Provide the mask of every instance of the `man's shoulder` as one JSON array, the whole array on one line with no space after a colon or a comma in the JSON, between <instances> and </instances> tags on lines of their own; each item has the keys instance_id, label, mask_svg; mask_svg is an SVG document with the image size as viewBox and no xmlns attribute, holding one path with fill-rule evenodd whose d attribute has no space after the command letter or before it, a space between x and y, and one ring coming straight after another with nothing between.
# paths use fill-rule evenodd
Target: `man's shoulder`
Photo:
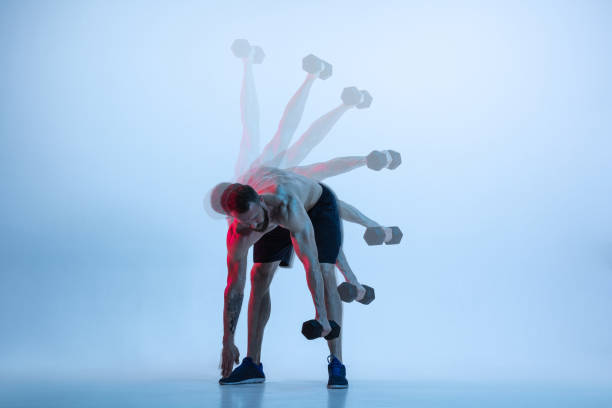
<instances>
[{"instance_id":1,"label":"man's shoulder","mask_svg":"<svg viewBox=\"0 0 612 408\"><path fill-rule=\"evenodd\" d=\"M288 198L291 194L290 190L287 189L284 185L280 184L275 186L274 193L276 197L286 202Z\"/></svg>"},{"instance_id":2,"label":"man's shoulder","mask_svg":"<svg viewBox=\"0 0 612 408\"><path fill-rule=\"evenodd\" d=\"M246 256L248 249L264 235L263 233L255 231L239 223L232 223L229 227L226 241L228 254L232 259L237 260L242 259L242 257Z\"/></svg>"},{"instance_id":3,"label":"man's shoulder","mask_svg":"<svg viewBox=\"0 0 612 408\"><path fill-rule=\"evenodd\" d=\"M272 210L270 214L273 221L277 221L282 223L286 219L291 198L285 194L274 194L275 199L276 199Z\"/></svg>"},{"instance_id":4,"label":"man's shoulder","mask_svg":"<svg viewBox=\"0 0 612 408\"><path fill-rule=\"evenodd\" d=\"M248 227L241 224L236 220L235 220L229 225L228 232L228 240L232 239L232 243L233 241L234 243L237 236L243 237L246 237L252 233L253 231L249 228Z\"/></svg>"},{"instance_id":5,"label":"man's shoulder","mask_svg":"<svg viewBox=\"0 0 612 408\"><path fill-rule=\"evenodd\" d=\"M297 196L292 195L288 195L285 204L283 208L282 207L284 222L282 226L291 231L300 230L303 228L306 215L305 209L303 204Z\"/></svg>"}]
</instances>

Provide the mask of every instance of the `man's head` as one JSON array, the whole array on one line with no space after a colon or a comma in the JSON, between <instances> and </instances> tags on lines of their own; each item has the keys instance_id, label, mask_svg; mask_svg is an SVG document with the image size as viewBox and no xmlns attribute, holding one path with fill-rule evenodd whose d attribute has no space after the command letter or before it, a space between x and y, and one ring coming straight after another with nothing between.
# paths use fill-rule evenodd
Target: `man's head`
<instances>
[{"instance_id":1,"label":"man's head","mask_svg":"<svg viewBox=\"0 0 612 408\"><path fill-rule=\"evenodd\" d=\"M226 187L221 195L220 200L221 205L225 213L236 219L241 223L258 232L262 232L267 229L269 222L269 218L267 208L263 200L251 186L235 183Z\"/></svg>"},{"instance_id":2,"label":"man's head","mask_svg":"<svg viewBox=\"0 0 612 408\"><path fill-rule=\"evenodd\" d=\"M204 199L204 208L209 215L213 218L218 219L227 217L227 215L221 204L221 197L226 188L232 184L230 183L224 182L218 184L209 191L206 195Z\"/></svg>"}]
</instances>

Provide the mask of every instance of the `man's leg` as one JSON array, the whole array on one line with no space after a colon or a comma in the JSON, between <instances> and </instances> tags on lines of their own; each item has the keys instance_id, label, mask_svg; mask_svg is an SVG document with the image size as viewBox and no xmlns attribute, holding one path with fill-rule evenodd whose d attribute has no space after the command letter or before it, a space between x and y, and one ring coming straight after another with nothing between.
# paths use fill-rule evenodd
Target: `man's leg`
<instances>
[{"instance_id":1,"label":"man's leg","mask_svg":"<svg viewBox=\"0 0 612 408\"><path fill-rule=\"evenodd\" d=\"M336 288L336 282L334 264L328 263L320 263L320 268L323 276L325 289L325 298L328 318L337 322L343 328L342 317L342 303L338 292ZM343 330L342 328L340 334L337 338L328 341L328 345L330 353L328 360L328 372L329 378L327 388L348 388L348 383L346 376L346 368L342 362L342 334Z\"/></svg>"},{"instance_id":2,"label":"man's leg","mask_svg":"<svg viewBox=\"0 0 612 408\"><path fill-rule=\"evenodd\" d=\"M320 267L324 282L325 292L325 297L328 319L336 322L342 327L343 308L341 300L337 290L337 286L335 274L335 265L330 263L321 263ZM342 362L342 329L340 335L340 336L332 340L328 340L328 346L331 354L335 356Z\"/></svg>"},{"instance_id":3,"label":"man's leg","mask_svg":"<svg viewBox=\"0 0 612 408\"><path fill-rule=\"evenodd\" d=\"M271 301L269 291L270 284L280 261L266 263L255 263L252 268L251 273L251 290L248 311L248 342L247 357L251 357L255 364L259 364L263 337L264 329L269 318L271 309Z\"/></svg>"}]
</instances>

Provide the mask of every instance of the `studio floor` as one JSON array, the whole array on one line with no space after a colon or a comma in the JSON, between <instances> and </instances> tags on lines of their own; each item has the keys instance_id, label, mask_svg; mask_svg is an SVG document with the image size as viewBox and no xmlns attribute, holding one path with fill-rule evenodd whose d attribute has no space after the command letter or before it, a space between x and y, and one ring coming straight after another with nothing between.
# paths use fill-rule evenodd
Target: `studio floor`
<instances>
[{"instance_id":1,"label":"studio floor","mask_svg":"<svg viewBox=\"0 0 612 408\"><path fill-rule=\"evenodd\" d=\"M213 380L175 381L84 382L0 382L0 408L105 407L171 407L175 408L190 407L206 408L211 407L246 407L250 408L279 407L436 407L509 407L516 408L535 407L542 408L581 407L612 407L612 387L518 384L434 383L363 381L352 381L348 390L327 390L324 382L304 381L270 381L266 383L236 386L220 386Z\"/></svg>"}]
</instances>

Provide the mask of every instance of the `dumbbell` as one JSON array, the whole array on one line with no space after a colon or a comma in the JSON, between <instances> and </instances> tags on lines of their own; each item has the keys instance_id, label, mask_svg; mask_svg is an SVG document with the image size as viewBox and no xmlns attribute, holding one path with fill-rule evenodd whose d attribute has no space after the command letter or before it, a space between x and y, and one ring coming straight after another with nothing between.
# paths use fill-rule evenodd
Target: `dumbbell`
<instances>
[{"instance_id":1,"label":"dumbbell","mask_svg":"<svg viewBox=\"0 0 612 408\"><path fill-rule=\"evenodd\" d=\"M359 109L368 108L371 104L373 99L369 92L364 90L360 90L355 87L348 87L343 89L341 96L341 98L344 104L350 106L354 106Z\"/></svg>"},{"instance_id":2,"label":"dumbbell","mask_svg":"<svg viewBox=\"0 0 612 408\"><path fill-rule=\"evenodd\" d=\"M401 240L403 236L402 232L397 226L389 227L377 227L367 227L363 237L369 246L375 245L379 245L383 244L390 245L398 244Z\"/></svg>"},{"instance_id":3,"label":"dumbbell","mask_svg":"<svg viewBox=\"0 0 612 408\"><path fill-rule=\"evenodd\" d=\"M351 301L356 300L358 291L356 286L348 282L344 282L337 287L341 300L348 303L353 302ZM366 291L364 296L359 302L366 305L372 302L375 298L375 293L373 288L366 285L362 285Z\"/></svg>"},{"instance_id":4,"label":"dumbbell","mask_svg":"<svg viewBox=\"0 0 612 408\"><path fill-rule=\"evenodd\" d=\"M265 55L261 47L257 46L251 46L247 39L237 39L231 44L231 49L234 55L239 58L251 58L254 64L261 64L265 56Z\"/></svg>"},{"instance_id":5,"label":"dumbbell","mask_svg":"<svg viewBox=\"0 0 612 408\"><path fill-rule=\"evenodd\" d=\"M312 54L310 54L303 58L302 65L305 71L311 74L318 75L319 78L324 80L328 78L332 75L332 65L329 63L319 58Z\"/></svg>"},{"instance_id":6,"label":"dumbbell","mask_svg":"<svg viewBox=\"0 0 612 408\"><path fill-rule=\"evenodd\" d=\"M322 325L316 320L312 319L307 321L303 323L302 329L302 333L307 339L312 340L320 337L323 329ZM340 334L340 327L334 320L328 320L332 330L329 334L325 336L325 340L331 340L338 337Z\"/></svg>"},{"instance_id":7,"label":"dumbbell","mask_svg":"<svg viewBox=\"0 0 612 408\"><path fill-rule=\"evenodd\" d=\"M401 163L401 157L400 153L392 150L385 150L383 151L372 151L366 158L366 163L368 168L378 171L385 168L392 170L398 167Z\"/></svg>"}]
</instances>

